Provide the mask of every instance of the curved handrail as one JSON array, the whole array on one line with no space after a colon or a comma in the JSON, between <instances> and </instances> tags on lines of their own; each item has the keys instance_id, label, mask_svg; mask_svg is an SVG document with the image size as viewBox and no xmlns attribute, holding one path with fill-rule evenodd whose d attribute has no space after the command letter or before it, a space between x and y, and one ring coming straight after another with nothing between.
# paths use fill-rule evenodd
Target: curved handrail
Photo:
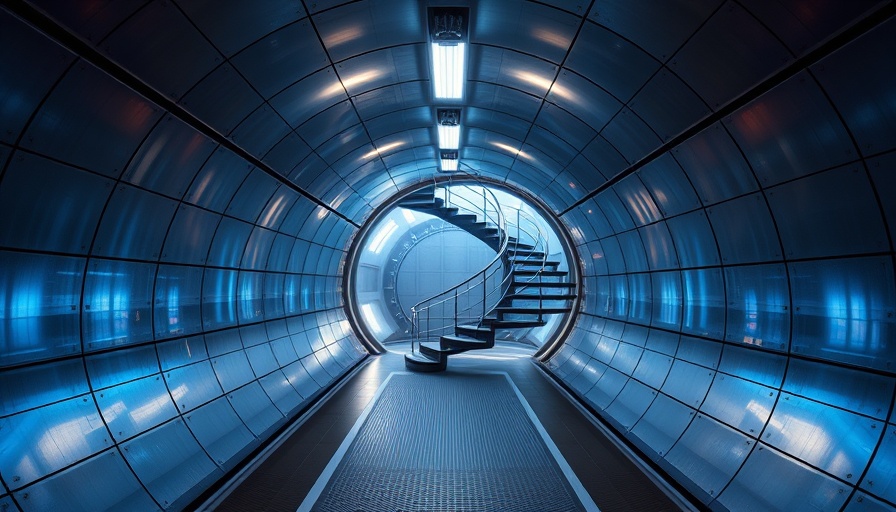
<instances>
[{"instance_id":1,"label":"curved handrail","mask_svg":"<svg viewBox=\"0 0 896 512\"><path fill-rule=\"evenodd\" d=\"M503 257L506 252L508 241L507 229L503 211L497 198L493 191L482 183L477 176L463 171L457 171L475 181L483 191L484 201L482 212L483 221L487 222L491 219L489 215L487 194L491 196L491 201L497 217L496 227L498 228L499 240L499 246L495 257L482 269L463 281L439 293L418 302L411 309L412 314L411 337L411 350L415 350L415 343L421 333L420 326L420 314L424 311L429 312L433 307L441 305L453 299L455 303L455 319L458 312L457 306L460 289L482 276L483 296L483 316L485 316L486 303L488 295L485 290L488 279L503 267ZM446 188L445 205L450 204L450 190L452 178L449 178ZM462 293L467 293L474 288L468 288ZM470 209L469 211L476 213L478 209ZM446 297L436 302L432 302L441 297ZM467 185L461 185L468 189L473 190ZM470 202L461 197L462 201ZM437 189L434 184L434 194ZM468 307L465 312L469 311Z\"/></svg>"}]
</instances>

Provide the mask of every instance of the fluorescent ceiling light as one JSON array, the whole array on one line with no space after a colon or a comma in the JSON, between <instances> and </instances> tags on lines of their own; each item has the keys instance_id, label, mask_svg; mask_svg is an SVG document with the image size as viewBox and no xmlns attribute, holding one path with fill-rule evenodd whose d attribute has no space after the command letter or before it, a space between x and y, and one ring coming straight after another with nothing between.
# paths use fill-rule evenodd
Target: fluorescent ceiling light
<instances>
[{"instance_id":1,"label":"fluorescent ceiling light","mask_svg":"<svg viewBox=\"0 0 896 512\"><path fill-rule=\"evenodd\" d=\"M451 126L449 125L438 125L439 149L459 149L460 126L456 125Z\"/></svg>"},{"instance_id":2,"label":"fluorescent ceiling light","mask_svg":"<svg viewBox=\"0 0 896 512\"><path fill-rule=\"evenodd\" d=\"M455 43L431 43L432 50L433 78L436 99L461 99L463 94L463 85L465 74L465 45L462 41Z\"/></svg>"},{"instance_id":3,"label":"fluorescent ceiling light","mask_svg":"<svg viewBox=\"0 0 896 512\"><path fill-rule=\"evenodd\" d=\"M441 161L441 171L458 171L458 164L459 160L455 158L456 159L447 159L443 158Z\"/></svg>"}]
</instances>

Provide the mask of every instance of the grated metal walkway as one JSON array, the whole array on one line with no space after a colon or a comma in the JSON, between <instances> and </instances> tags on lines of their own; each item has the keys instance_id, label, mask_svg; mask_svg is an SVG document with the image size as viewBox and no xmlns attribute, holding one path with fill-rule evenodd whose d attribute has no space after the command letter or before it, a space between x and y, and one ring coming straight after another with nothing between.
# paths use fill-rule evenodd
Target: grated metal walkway
<instances>
[{"instance_id":1,"label":"grated metal walkway","mask_svg":"<svg viewBox=\"0 0 896 512\"><path fill-rule=\"evenodd\" d=\"M573 489L527 412L506 374L486 373L427 375L393 373L383 387L355 437L335 471L312 510L323 512L367 510L436 511L512 510L542 512L584 510Z\"/></svg>"}]
</instances>

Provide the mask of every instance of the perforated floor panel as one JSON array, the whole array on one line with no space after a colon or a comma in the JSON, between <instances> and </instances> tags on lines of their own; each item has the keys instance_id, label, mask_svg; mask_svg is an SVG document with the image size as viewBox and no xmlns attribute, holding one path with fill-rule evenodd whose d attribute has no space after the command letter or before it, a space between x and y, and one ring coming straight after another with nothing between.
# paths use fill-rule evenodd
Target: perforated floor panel
<instances>
[{"instance_id":1,"label":"perforated floor panel","mask_svg":"<svg viewBox=\"0 0 896 512\"><path fill-rule=\"evenodd\" d=\"M437 375L393 373L381 389L380 394L363 422L319 496L311 494L308 499L317 501L311 509L315 511L482 511L487 510L540 511L568 511L585 509L580 501L569 480L529 415L506 374L464 374L462 378L449 372Z\"/></svg>"}]
</instances>

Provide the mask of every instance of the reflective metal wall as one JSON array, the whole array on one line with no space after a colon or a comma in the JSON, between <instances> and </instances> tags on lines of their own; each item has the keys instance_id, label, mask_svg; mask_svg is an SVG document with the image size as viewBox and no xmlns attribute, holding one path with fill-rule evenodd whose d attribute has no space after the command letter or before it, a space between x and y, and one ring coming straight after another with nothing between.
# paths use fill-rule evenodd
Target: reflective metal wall
<instances>
[{"instance_id":1,"label":"reflective metal wall","mask_svg":"<svg viewBox=\"0 0 896 512\"><path fill-rule=\"evenodd\" d=\"M625 437L702 501L717 510L892 510L896 501L896 428L893 406L896 369L896 290L892 246L896 221L895 154L896 70L892 59L896 38L892 21L862 36L659 155L647 165L569 211L563 219L577 229L585 274L585 311L574 334L550 362L551 370Z\"/></svg>"},{"instance_id":2,"label":"reflective metal wall","mask_svg":"<svg viewBox=\"0 0 896 512\"><path fill-rule=\"evenodd\" d=\"M184 508L365 355L342 310L340 263L355 226L285 185L8 14L0 10L0 162L0 220L0 510L148 510Z\"/></svg>"}]
</instances>

